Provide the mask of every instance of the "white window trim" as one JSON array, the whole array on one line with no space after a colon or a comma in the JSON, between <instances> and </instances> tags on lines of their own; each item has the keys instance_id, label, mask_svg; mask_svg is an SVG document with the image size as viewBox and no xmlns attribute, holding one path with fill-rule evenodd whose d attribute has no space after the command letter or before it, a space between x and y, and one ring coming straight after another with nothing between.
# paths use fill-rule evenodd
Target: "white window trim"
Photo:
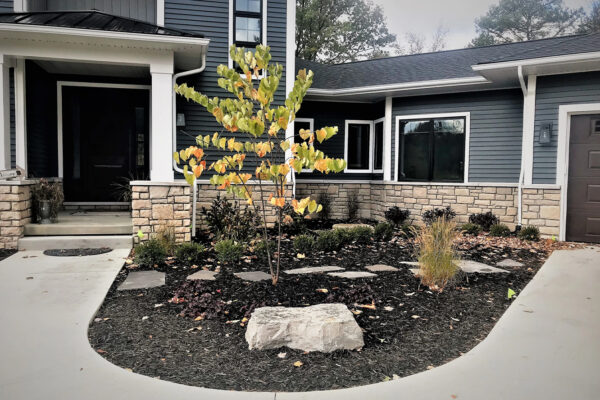
<instances>
[{"instance_id":1,"label":"white window trim","mask_svg":"<svg viewBox=\"0 0 600 400\"><path fill-rule=\"evenodd\" d=\"M457 113L420 114L396 116L395 123L395 157L394 161L395 165L394 168L395 172L394 177L394 182L402 182L398 180L398 163L397 161L399 157L399 123L401 120L420 119L450 118L455 117L465 117L465 148L464 171L463 183L469 183L469 170L470 148L470 112L459 112ZM434 181L429 182L423 182L426 183L437 183Z\"/></svg>"},{"instance_id":2,"label":"white window trim","mask_svg":"<svg viewBox=\"0 0 600 400\"><path fill-rule=\"evenodd\" d=\"M229 0L229 30L227 52L228 62L228 66L230 69L233 68L233 61L229 55L229 49L234 42L235 32L233 31L234 27L234 12L235 0ZM267 6L268 0L262 0L262 45L267 45L267 12L268 8ZM263 76L258 77L262 78Z\"/></svg>"},{"instance_id":3,"label":"white window trim","mask_svg":"<svg viewBox=\"0 0 600 400\"><path fill-rule=\"evenodd\" d=\"M385 149L386 127L386 117L383 117L373 121L373 131L372 135L373 139L373 142L371 146L373 154L372 155L373 160L372 171L374 173L383 173L384 169L385 160ZM375 154L374 156L375 148L375 125L379 123L383 123L383 134L382 141L383 139L382 148L382 169L375 169L374 163L375 161Z\"/></svg>"},{"instance_id":4,"label":"white window trim","mask_svg":"<svg viewBox=\"0 0 600 400\"><path fill-rule=\"evenodd\" d=\"M62 88L66 86L85 87L111 88L130 89L145 89L151 92L151 85L122 84L112 83L82 82L72 81L57 81L57 133L58 165L58 178L64 178L63 141L63 127L62 92ZM149 128L151 133L152 110L151 105L152 102L150 98L149 111L149 116L150 124ZM148 165L151 165L151 160L148 160ZM151 150L149 153L149 159L151 156ZM152 146L150 142L148 146Z\"/></svg>"},{"instance_id":5,"label":"white window trim","mask_svg":"<svg viewBox=\"0 0 600 400\"><path fill-rule=\"evenodd\" d=\"M311 132L314 132L314 118L296 118L294 122L302 122L309 123L309 128ZM300 171L303 172L313 172L313 169L308 169L304 168ZM292 135L292 140L295 140L294 135Z\"/></svg>"},{"instance_id":6,"label":"white window trim","mask_svg":"<svg viewBox=\"0 0 600 400\"><path fill-rule=\"evenodd\" d=\"M156 3L156 24L160 26L164 26L165 24L165 1L163 0L157 0Z\"/></svg>"},{"instance_id":7,"label":"white window trim","mask_svg":"<svg viewBox=\"0 0 600 400\"><path fill-rule=\"evenodd\" d=\"M600 113L600 103L588 103L586 104L559 105L558 118L558 137L557 160L556 183L561 189L560 214L559 240L563 241L566 240L566 231L568 192L569 159L570 137L570 128L571 116L577 115L592 114Z\"/></svg>"},{"instance_id":8,"label":"white window trim","mask_svg":"<svg viewBox=\"0 0 600 400\"><path fill-rule=\"evenodd\" d=\"M369 173L373 172L373 153L374 145L373 141L374 137L374 121L370 120L345 120L344 143L344 160L348 161L348 137L349 139L348 130L349 124L360 124L369 125L370 132L369 135L369 165L368 169L349 169L347 166L343 173Z\"/></svg>"}]
</instances>

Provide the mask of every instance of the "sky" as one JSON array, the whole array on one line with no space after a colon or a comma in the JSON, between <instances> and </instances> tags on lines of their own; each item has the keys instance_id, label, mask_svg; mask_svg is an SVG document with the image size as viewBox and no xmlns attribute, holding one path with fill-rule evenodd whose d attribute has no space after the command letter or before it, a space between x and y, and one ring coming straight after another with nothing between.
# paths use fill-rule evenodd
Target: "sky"
<instances>
[{"instance_id":1,"label":"sky","mask_svg":"<svg viewBox=\"0 0 600 400\"><path fill-rule=\"evenodd\" d=\"M387 16L388 28L397 35L399 39L403 39L406 32L413 32L425 36L429 42L433 33L441 23L448 31L446 42L446 49L464 48L476 34L474 22L476 18L485 14L491 4L497 4L499 0L373 0L374 3L382 6ZM592 0L564 0L564 5L573 8L583 7L588 12Z\"/></svg>"}]
</instances>

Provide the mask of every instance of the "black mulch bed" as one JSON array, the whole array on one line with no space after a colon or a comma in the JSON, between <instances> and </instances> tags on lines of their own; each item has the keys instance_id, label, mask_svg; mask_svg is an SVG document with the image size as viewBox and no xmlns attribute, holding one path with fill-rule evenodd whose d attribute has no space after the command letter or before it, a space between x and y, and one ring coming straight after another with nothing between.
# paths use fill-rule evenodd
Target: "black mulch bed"
<instances>
[{"instance_id":1,"label":"black mulch bed","mask_svg":"<svg viewBox=\"0 0 600 400\"><path fill-rule=\"evenodd\" d=\"M101 248L87 248L65 249L55 249L45 250L42 254L49 256L65 257L78 256L87 256L103 254L107 253L112 251L112 249L107 247L103 247Z\"/></svg>"},{"instance_id":2,"label":"black mulch bed","mask_svg":"<svg viewBox=\"0 0 600 400\"><path fill-rule=\"evenodd\" d=\"M174 263L157 268L167 273L166 286L147 290L115 291L129 271L124 267L89 329L89 339L94 348L109 361L138 373L182 384L230 390L261 391L303 391L333 389L368 384L413 374L445 363L470 350L485 337L511 302L507 298L507 288L520 292L548 256L547 251L533 248L517 248L489 245L484 240L470 244L466 238L462 257L493 265L506 258L523 262L525 267L511 268L511 274L461 276L441 293L429 291L399 261L414 260L412 243L402 240L363 246L350 246L337 253L307 255L305 259L294 259L290 241L285 243L284 257L287 269L305 266L336 265L351 270L363 270L366 265L381 263L400 267L400 272L379 272L374 279L345 280L324 275L283 276L275 288L268 282L248 283L232 276L231 272L267 268L252 258L236 266L223 268L216 281L186 284L185 277L197 270ZM330 354L310 353L285 348L263 351L249 351L245 339L245 319L255 307L265 305L306 306L324 302L343 302L358 313L355 318L364 331L365 347L360 351L338 351ZM210 258L204 265L214 269L218 264ZM375 310L355 305L365 305L375 304ZM194 321L203 311L205 319ZM300 367L293 366L296 360L304 364ZM277 357L279 353L286 353L284 358ZM328 294L316 290L327 289ZM169 302L176 295L179 300Z\"/></svg>"},{"instance_id":3,"label":"black mulch bed","mask_svg":"<svg viewBox=\"0 0 600 400\"><path fill-rule=\"evenodd\" d=\"M1 261L9 257L17 252L17 250L13 249L0 249L0 261Z\"/></svg>"}]
</instances>

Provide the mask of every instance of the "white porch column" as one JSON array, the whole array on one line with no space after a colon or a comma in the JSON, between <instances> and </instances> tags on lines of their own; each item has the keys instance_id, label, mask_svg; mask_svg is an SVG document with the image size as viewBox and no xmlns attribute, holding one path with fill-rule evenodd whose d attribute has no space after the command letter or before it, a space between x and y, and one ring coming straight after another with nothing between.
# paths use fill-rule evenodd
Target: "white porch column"
<instances>
[{"instance_id":1,"label":"white porch column","mask_svg":"<svg viewBox=\"0 0 600 400\"><path fill-rule=\"evenodd\" d=\"M11 165L10 132L10 77L9 70L10 66L5 55L0 55L0 169L10 169Z\"/></svg>"},{"instance_id":2,"label":"white porch column","mask_svg":"<svg viewBox=\"0 0 600 400\"><path fill-rule=\"evenodd\" d=\"M527 82L527 93L524 98L523 113L522 163L522 166L524 174L524 181L525 185L531 185L533 178L533 159L534 151L535 129L535 117L536 95L536 85L537 81L535 75L529 75Z\"/></svg>"},{"instance_id":3,"label":"white porch column","mask_svg":"<svg viewBox=\"0 0 600 400\"><path fill-rule=\"evenodd\" d=\"M383 159L384 181L391 181L392 161L392 97L387 96L385 100L385 110L384 133L384 144ZM394 178L397 180L397 177Z\"/></svg>"},{"instance_id":4,"label":"white porch column","mask_svg":"<svg viewBox=\"0 0 600 400\"><path fill-rule=\"evenodd\" d=\"M152 64L150 68L152 85L151 92L151 123L150 146L150 180L157 182L172 182L174 179L174 174L172 166L172 131L173 127L172 100L174 93L172 78L173 72L173 56L168 62L157 64Z\"/></svg>"},{"instance_id":5,"label":"white porch column","mask_svg":"<svg viewBox=\"0 0 600 400\"><path fill-rule=\"evenodd\" d=\"M14 73L15 85L15 132L16 160L16 166L21 168L25 171L24 175L28 176L27 165L27 138L26 115L26 80L25 59L21 58L16 60L16 65Z\"/></svg>"}]
</instances>

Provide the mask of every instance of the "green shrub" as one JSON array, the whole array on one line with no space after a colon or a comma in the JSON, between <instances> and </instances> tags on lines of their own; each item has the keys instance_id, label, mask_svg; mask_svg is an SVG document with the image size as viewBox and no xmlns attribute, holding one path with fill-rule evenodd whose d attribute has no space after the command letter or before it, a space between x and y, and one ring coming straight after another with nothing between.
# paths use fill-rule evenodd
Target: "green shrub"
<instances>
[{"instance_id":1,"label":"green shrub","mask_svg":"<svg viewBox=\"0 0 600 400\"><path fill-rule=\"evenodd\" d=\"M435 221L443 217L447 221L453 220L457 213L449 206L445 208L436 208L429 210L425 211L422 216L423 222L427 225L431 225Z\"/></svg>"},{"instance_id":2,"label":"green shrub","mask_svg":"<svg viewBox=\"0 0 600 400\"><path fill-rule=\"evenodd\" d=\"M305 235L300 235L295 237L293 242L294 248L298 253L307 254L311 252L315 245L315 239L310 235L303 234Z\"/></svg>"},{"instance_id":3,"label":"green shrub","mask_svg":"<svg viewBox=\"0 0 600 400\"><path fill-rule=\"evenodd\" d=\"M321 251L334 251L338 250L343 245L340 239L340 235L338 231L346 231L344 230L330 230L319 232L315 244L316 248Z\"/></svg>"},{"instance_id":4,"label":"green shrub","mask_svg":"<svg viewBox=\"0 0 600 400\"><path fill-rule=\"evenodd\" d=\"M267 252L267 248L268 250L269 248L271 256L273 254L277 246L275 242L271 241L267 241L263 240L258 241L254 247L254 252L258 259L262 260L266 260L268 259Z\"/></svg>"},{"instance_id":5,"label":"green shrub","mask_svg":"<svg viewBox=\"0 0 600 400\"><path fill-rule=\"evenodd\" d=\"M375 240L380 241L388 241L392 239L394 230L392 225L388 223L383 222L376 225L373 234Z\"/></svg>"},{"instance_id":6,"label":"green shrub","mask_svg":"<svg viewBox=\"0 0 600 400\"><path fill-rule=\"evenodd\" d=\"M540 240L540 232L538 228L534 226L526 226L521 229L517 234L518 238L525 240L536 241Z\"/></svg>"},{"instance_id":7,"label":"green shrub","mask_svg":"<svg viewBox=\"0 0 600 400\"><path fill-rule=\"evenodd\" d=\"M483 230L488 231L490 230L491 226L499 223L499 219L490 211L485 213L471 214L469 218L469 223L480 225Z\"/></svg>"},{"instance_id":8,"label":"green shrub","mask_svg":"<svg viewBox=\"0 0 600 400\"><path fill-rule=\"evenodd\" d=\"M231 239L225 239L217 242L214 247L218 260L224 263L233 263L240 260L243 254L244 250L244 245Z\"/></svg>"},{"instance_id":9,"label":"green shrub","mask_svg":"<svg viewBox=\"0 0 600 400\"><path fill-rule=\"evenodd\" d=\"M202 262L204 255L205 249L203 245L198 243L184 243L176 247L175 254L177 260L188 265L193 265Z\"/></svg>"},{"instance_id":10,"label":"green shrub","mask_svg":"<svg viewBox=\"0 0 600 400\"><path fill-rule=\"evenodd\" d=\"M504 224L495 224L490 227L490 236L501 237L508 237L511 233L510 228Z\"/></svg>"},{"instance_id":11,"label":"green shrub","mask_svg":"<svg viewBox=\"0 0 600 400\"><path fill-rule=\"evenodd\" d=\"M318 214L321 219L327 220L331 218L331 202L332 202L331 198L327 192L323 192L319 194L318 198L317 203L321 205L322 207L321 211Z\"/></svg>"},{"instance_id":12,"label":"green shrub","mask_svg":"<svg viewBox=\"0 0 600 400\"><path fill-rule=\"evenodd\" d=\"M358 218L359 206L358 193L355 191L348 193L347 204L348 214L348 218L350 221L354 221Z\"/></svg>"},{"instance_id":13,"label":"green shrub","mask_svg":"<svg viewBox=\"0 0 600 400\"><path fill-rule=\"evenodd\" d=\"M461 227L461 231L467 234L476 236L482 231L482 227L478 224L472 223L466 223Z\"/></svg>"},{"instance_id":14,"label":"green shrub","mask_svg":"<svg viewBox=\"0 0 600 400\"><path fill-rule=\"evenodd\" d=\"M351 243L354 241L354 235L351 229L345 229L339 228L334 230L333 231L333 232L337 238L338 243L340 248L341 247Z\"/></svg>"},{"instance_id":15,"label":"green shrub","mask_svg":"<svg viewBox=\"0 0 600 400\"><path fill-rule=\"evenodd\" d=\"M159 265L164 263L167 256L167 252L164 246L161 241L156 238L151 238L151 239L137 246L135 250L135 262L142 266L147 266L152 267L155 265Z\"/></svg>"},{"instance_id":16,"label":"green shrub","mask_svg":"<svg viewBox=\"0 0 600 400\"><path fill-rule=\"evenodd\" d=\"M256 227L260 225L260 217L249 207L242 208L238 201L231 202L225 198L221 198L219 193L212 203L210 209L202 208L201 212L210 230L217 239L230 239L242 242L248 242L254 238L257 234Z\"/></svg>"},{"instance_id":17,"label":"green shrub","mask_svg":"<svg viewBox=\"0 0 600 400\"><path fill-rule=\"evenodd\" d=\"M354 242L358 244L365 244L370 243L374 232L372 227L363 226L359 226L349 230Z\"/></svg>"},{"instance_id":18,"label":"green shrub","mask_svg":"<svg viewBox=\"0 0 600 400\"><path fill-rule=\"evenodd\" d=\"M456 252L454 243L458 234L455 222L442 217L435 220L432 224L425 227L420 231L417 241L419 252L418 258L420 266L419 274L421 278L421 282L428 287L442 290L458 272L458 267L456 264Z\"/></svg>"},{"instance_id":19,"label":"green shrub","mask_svg":"<svg viewBox=\"0 0 600 400\"><path fill-rule=\"evenodd\" d=\"M384 212L386 220L395 225L402 225L408 218L411 212L407 209L401 209L397 206L393 206Z\"/></svg>"}]
</instances>

